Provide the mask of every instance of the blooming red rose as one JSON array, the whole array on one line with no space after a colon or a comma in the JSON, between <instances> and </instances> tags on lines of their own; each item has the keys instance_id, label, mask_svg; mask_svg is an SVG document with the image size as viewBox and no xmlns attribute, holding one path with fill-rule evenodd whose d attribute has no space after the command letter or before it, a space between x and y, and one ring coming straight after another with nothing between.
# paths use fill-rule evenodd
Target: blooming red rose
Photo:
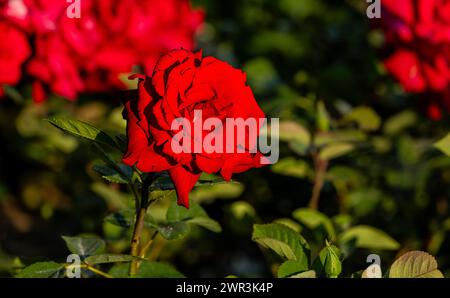
<instances>
[{"instance_id":1,"label":"blooming red rose","mask_svg":"<svg viewBox=\"0 0 450 298\"><path fill-rule=\"evenodd\" d=\"M445 0L382 0L383 14L380 21L385 34L387 47L389 54L384 63L386 68L402 85L407 92L421 93L423 92L434 93L429 103L429 115L433 118L439 118L441 113L436 113L436 109L446 108L450 112L450 97L442 95L450 90L450 2Z\"/></svg>"},{"instance_id":2,"label":"blooming red rose","mask_svg":"<svg viewBox=\"0 0 450 298\"><path fill-rule=\"evenodd\" d=\"M201 52L195 53L181 49L172 51L162 56L156 64L152 77L139 76L138 95L125 101L124 117L127 121L128 150L123 159L124 164L136 167L143 172L158 172L167 170L176 188L179 203L187 207L189 203L188 195L202 172L212 173L219 172L227 180L231 179L232 174L242 172L261 165L262 154L258 151L251 153L249 140L232 139L233 146L237 147L241 146L242 152L237 151L209 152L205 150L195 153L174 151L171 141L179 131L171 129L175 119L185 118L193 127L199 120L196 113L201 110L203 119L215 117L223 127L227 118L254 119L264 119L264 114L258 105L249 86L246 85L246 77L243 72L213 57L202 58ZM208 134L215 130L211 127L210 131L203 131L197 139L194 132L189 131L188 138L195 145L203 142ZM220 140L226 136L225 129L217 135Z\"/></svg>"},{"instance_id":3,"label":"blooming red rose","mask_svg":"<svg viewBox=\"0 0 450 298\"><path fill-rule=\"evenodd\" d=\"M125 87L119 78L123 74L131 72L134 66L140 67L144 72L151 71L157 58L163 52L176 47L192 48L194 34L203 21L204 16L203 12L191 8L188 0L81 0L80 18L69 18L67 14L68 2L59 0L4 0L0 12L0 22L7 21L26 32L34 41L34 53L26 67L26 73L33 82L33 98L38 102L44 100L48 92L52 92L72 100L76 99L78 94L88 92L104 92ZM5 40L0 40L0 48L4 46Z\"/></svg>"},{"instance_id":4,"label":"blooming red rose","mask_svg":"<svg viewBox=\"0 0 450 298\"><path fill-rule=\"evenodd\" d=\"M21 79L21 69L23 62L30 56L30 48L27 40L25 36L21 31L9 24L0 22L0 40L7 41L0 48L0 97L2 97L3 90L2 87L3 84L14 85Z\"/></svg>"}]
</instances>

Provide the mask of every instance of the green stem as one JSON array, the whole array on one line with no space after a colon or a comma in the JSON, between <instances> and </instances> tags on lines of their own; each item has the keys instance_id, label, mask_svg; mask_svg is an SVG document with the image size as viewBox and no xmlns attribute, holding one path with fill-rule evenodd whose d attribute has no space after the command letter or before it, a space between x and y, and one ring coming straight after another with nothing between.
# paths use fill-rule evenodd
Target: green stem
<instances>
[{"instance_id":1,"label":"green stem","mask_svg":"<svg viewBox=\"0 0 450 298\"><path fill-rule=\"evenodd\" d=\"M149 203L149 187L151 184L152 176L149 176L143 181L141 193L141 198L140 203L136 198L136 207L137 211L135 224L132 237L131 244L131 255L138 257L139 255L139 248L142 231L144 227L145 222L145 218L147 211ZM130 276L136 275L139 267L139 260L133 260L130 265L130 269L129 272Z\"/></svg>"},{"instance_id":2,"label":"green stem","mask_svg":"<svg viewBox=\"0 0 450 298\"><path fill-rule=\"evenodd\" d=\"M139 255L141 258L145 258L146 255L148 250L149 249L158 233L158 231L155 231L148 242L144 245L144 246L140 251Z\"/></svg>"}]
</instances>

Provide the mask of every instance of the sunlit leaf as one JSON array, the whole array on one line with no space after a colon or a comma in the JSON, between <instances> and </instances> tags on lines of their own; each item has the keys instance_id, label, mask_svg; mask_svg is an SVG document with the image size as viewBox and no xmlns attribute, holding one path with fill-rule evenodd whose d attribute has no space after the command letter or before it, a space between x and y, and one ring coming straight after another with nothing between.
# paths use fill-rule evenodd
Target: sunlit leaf
<instances>
[{"instance_id":1,"label":"sunlit leaf","mask_svg":"<svg viewBox=\"0 0 450 298\"><path fill-rule=\"evenodd\" d=\"M75 136L99 143L100 144L108 145L112 147L120 150L120 147L116 143L113 138L104 132L97 128L91 125L84 122L78 120L60 117L51 117L46 120L56 127L66 132Z\"/></svg>"},{"instance_id":2,"label":"sunlit leaf","mask_svg":"<svg viewBox=\"0 0 450 298\"><path fill-rule=\"evenodd\" d=\"M305 239L299 234L283 224L273 223L274 224L254 225L252 239L263 246L271 249L281 256L289 260L294 260L302 263L302 265L307 267L309 264L309 246Z\"/></svg>"},{"instance_id":3,"label":"sunlit leaf","mask_svg":"<svg viewBox=\"0 0 450 298\"><path fill-rule=\"evenodd\" d=\"M289 218L281 218L277 219L273 222L276 223L283 224L287 226L293 230L299 233L302 231L302 226L293 220Z\"/></svg>"},{"instance_id":4,"label":"sunlit leaf","mask_svg":"<svg viewBox=\"0 0 450 298\"><path fill-rule=\"evenodd\" d=\"M343 143L335 143L327 145L323 148L320 150L319 157L323 160L329 160L337 158L345 155L351 152L355 149L355 145L354 145L350 143L345 143L341 142Z\"/></svg>"},{"instance_id":5,"label":"sunlit leaf","mask_svg":"<svg viewBox=\"0 0 450 298\"><path fill-rule=\"evenodd\" d=\"M338 247L331 245L326 241L326 246L321 250L313 265L313 267L317 272L321 272L327 276L331 278L335 278L339 276L342 270L342 266L340 258L341 253Z\"/></svg>"},{"instance_id":6,"label":"sunlit leaf","mask_svg":"<svg viewBox=\"0 0 450 298\"><path fill-rule=\"evenodd\" d=\"M169 264L161 262L157 262L144 260L140 264L137 274L132 278L182 278L186 276L177 271L174 267ZM111 269L108 273L116 278L129 278L129 264L121 263L122 264L117 264L111 268Z\"/></svg>"},{"instance_id":7,"label":"sunlit leaf","mask_svg":"<svg viewBox=\"0 0 450 298\"><path fill-rule=\"evenodd\" d=\"M278 273L277 274L279 278L283 278L292 276L292 275L309 270L307 266L305 266L304 262L300 262L293 260L289 260L283 263L282 263L278 269Z\"/></svg>"},{"instance_id":8,"label":"sunlit leaf","mask_svg":"<svg viewBox=\"0 0 450 298\"><path fill-rule=\"evenodd\" d=\"M443 274L438 270L438 265L434 257L429 254L425 252L419 251L412 251L403 255L394 262L391 267L389 271L389 277L392 278L444 278Z\"/></svg>"},{"instance_id":9,"label":"sunlit leaf","mask_svg":"<svg viewBox=\"0 0 450 298\"><path fill-rule=\"evenodd\" d=\"M310 175L312 171L309 166L307 162L303 160L292 158L294 157L288 157L280 160L271 167L272 171L276 173L297 178L304 178Z\"/></svg>"},{"instance_id":10,"label":"sunlit leaf","mask_svg":"<svg viewBox=\"0 0 450 298\"><path fill-rule=\"evenodd\" d=\"M386 121L384 125L384 132L389 135L393 135L399 133L405 129L415 124L417 120L417 116L416 115L413 111L407 110L406 111L402 111L402 112L393 116L387 120Z\"/></svg>"},{"instance_id":11,"label":"sunlit leaf","mask_svg":"<svg viewBox=\"0 0 450 298\"><path fill-rule=\"evenodd\" d=\"M450 156L450 133L445 136L445 137L434 144L434 146L447 155Z\"/></svg>"},{"instance_id":12,"label":"sunlit leaf","mask_svg":"<svg viewBox=\"0 0 450 298\"><path fill-rule=\"evenodd\" d=\"M316 121L317 129L320 131L325 132L329 131L330 127L330 117L323 102L321 100L317 105L317 110Z\"/></svg>"},{"instance_id":13,"label":"sunlit leaf","mask_svg":"<svg viewBox=\"0 0 450 298\"><path fill-rule=\"evenodd\" d=\"M47 278L54 277L65 267L63 266L65 265L54 262L38 262L27 267L20 271L16 276L18 278Z\"/></svg>"},{"instance_id":14,"label":"sunlit leaf","mask_svg":"<svg viewBox=\"0 0 450 298\"><path fill-rule=\"evenodd\" d=\"M191 219L187 220L187 223L197 225L214 232L218 233L222 231L222 229L219 223L216 221L208 217L198 217Z\"/></svg>"},{"instance_id":15,"label":"sunlit leaf","mask_svg":"<svg viewBox=\"0 0 450 298\"><path fill-rule=\"evenodd\" d=\"M377 113L371 108L366 106L360 106L362 107L357 107L351 110L352 111L343 118L347 121L353 121L357 123L359 128L366 131L373 131L378 130L381 124L381 119Z\"/></svg>"},{"instance_id":16,"label":"sunlit leaf","mask_svg":"<svg viewBox=\"0 0 450 298\"><path fill-rule=\"evenodd\" d=\"M360 225L351 228L347 230L340 235L340 242L343 243L350 241L355 241L355 246L361 248L373 249L386 250L397 250L399 247L399 243L391 237L384 232L373 227L369 226Z\"/></svg>"},{"instance_id":17,"label":"sunlit leaf","mask_svg":"<svg viewBox=\"0 0 450 298\"><path fill-rule=\"evenodd\" d=\"M310 270L289 276L291 278L316 278L316 272L313 270Z\"/></svg>"},{"instance_id":18,"label":"sunlit leaf","mask_svg":"<svg viewBox=\"0 0 450 298\"><path fill-rule=\"evenodd\" d=\"M316 229L321 228L325 231L329 240L335 239L335 233L333 225L331 220L324 214L316 210L307 208L301 208L293 211L293 217L308 228L312 230Z\"/></svg>"},{"instance_id":19,"label":"sunlit leaf","mask_svg":"<svg viewBox=\"0 0 450 298\"><path fill-rule=\"evenodd\" d=\"M134 277L143 278L182 278L185 276L179 272L171 265L166 263L160 262L143 261L139 267L138 274Z\"/></svg>"}]
</instances>

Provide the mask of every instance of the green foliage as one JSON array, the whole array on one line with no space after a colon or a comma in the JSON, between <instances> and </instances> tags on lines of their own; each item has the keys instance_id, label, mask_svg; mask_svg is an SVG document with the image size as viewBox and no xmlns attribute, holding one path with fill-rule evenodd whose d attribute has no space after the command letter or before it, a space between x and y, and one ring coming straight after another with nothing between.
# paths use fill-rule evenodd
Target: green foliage
<instances>
[{"instance_id":1,"label":"green foliage","mask_svg":"<svg viewBox=\"0 0 450 298\"><path fill-rule=\"evenodd\" d=\"M440 150L447 155L450 156L450 133L445 136L445 137L434 144L434 146Z\"/></svg>"},{"instance_id":2,"label":"green foliage","mask_svg":"<svg viewBox=\"0 0 450 298\"><path fill-rule=\"evenodd\" d=\"M304 208L300 208L293 212L293 218L297 220L308 228L312 230L320 229L324 232L328 240L333 240L335 237L335 231L333 225L331 221L327 216L320 212L316 210Z\"/></svg>"},{"instance_id":3,"label":"green foliage","mask_svg":"<svg viewBox=\"0 0 450 298\"><path fill-rule=\"evenodd\" d=\"M364 131L374 131L378 130L381 125L381 120L377 113L371 108L366 106L360 106L362 107L357 107L351 110L350 113L346 114L343 121L353 121L357 123L358 127Z\"/></svg>"},{"instance_id":4,"label":"green foliage","mask_svg":"<svg viewBox=\"0 0 450 298\"><path fill-rule=\"evenodd\" d=\"M326 215L316 210L307 208L301 208L293 211L293 217L308 230L303 229L289 218L280 219L271 224L259 225L254 225L252 239L263 246L274 251L285 261L278 266L277 276L281 278L288 277L302 278L311 277L324 277L335 278L340 276L343 271L342 261L356 248L375 250L398 250L399 243L385 233L373 227L361 225L351 227L351 218L341 215L331 219ZM316 256L312 263L309 256ZM309 235L306 241L302 235ZM335 243L328 241L334 239Z\"/></svg>"},{"instance_id":5,"label":"green foliage","mask_svg":"<svg viewBox=\"0 0 450 298\"><path fill-rule=\"evenodd\" d=\"M60 271L64 269L64 265L53 262L39 262L31 265L27 267L20 271L21 272L16 275L16 277L21 278L44 278L57 277L60 272Z\"/></svg>"},{"instance_id":6,"label":"green foliage","mask_svg":"<svg viewBox=\"0 0 450 298\"><path fill-rule=\"evenodd\" d=\"M99 255L94 255L88 256L85 260L84 258L84 262L90 265L104 264L113 263L126 262L130 262L136 259L141 259L139 258L128 255L116 254L97 254Z\"/></svg>"},{"instance_id":7,"label":"green foliage","mask_svg":"<svg viewBox=\"0 0 450 298\"><path fill-rule=\"evenodd\" d=\"M170 265L166 263L160 262L142 261L137 274L132 277L137 278L182 278L185 276L179 272L174 268ZM120 278L125 278L129 277L128 272L128 266L125 264L120 264L113 267L109 272L113 277Z\"/></svg>"},{"instance_id":8,"label":"green foliage","mask_svg":"<svg viewBox=\"0 0 450 298\"><path fill-rule=\"evenodd\" d=\"M165 224L159 224L157 228L161 235L163 237L168 240L175 240L183 238L189 233L190 229L190 227L188 223L184 221L178 221L174 222Z\"/></svg>"},{"instance_id":9,"label":"green foliage","mask_svg":"<svg viewBox=\"0 0 450 298\"><path fill-rule=\"evenodd\" d=\"M337 158L347 154L355 149L354 145L350 143L347 143L343 142L341 143L335 143L327 145L320 151L319 157L324 160L329 160Z\"/></svg>"},{"instance_id":10,"label":"green foliage","mask_svg":"<svg viewBox=\"0 0 450 298\"><path fill-rule=\"evenodd\" d=\"M307 266L302 262L301 262L294 260L287 260L279 266L278 271L278 277L281 278L290 277L297 274L304 272L308 270L308 266Z\"/></svg>"},{"instance_id":11,"label":"green foliage","mask_svg":"<svg viewBox=\"0 0 450 298\"><path fill-rule=\"evenodd\" d=\"M106 180L112 183L119 183L126 184L131 182L133 173L133 169L125 165L121 164L118 165L119 169L118 170L115 168L111 166L105 165L95 165L93 166L93 170L97 172Z\"/></svg>"},{"instance_id":12,"label":"green foliage","mask_svg":"<svg viewBox=\"0 0 450 298\"><path fill-rule=\"evenodd\" d=\"M252 239L263 246L271 249L281 256L289 260L293 260L298 262L305 267L309 266L309 261L310 253L308 244L304 238L299 234L285 225L274 223L275 224L255 225L253 232Z\"/></svg>"},{"instance_id":13,"label":"green foliage","mask_svg":"<svg viewBox=\"0 0 450 298\"><path fill-rule=\"evenodd\" d=\"M85 257L103 252L105 248L105 241L97 237L74 237L62 236L62 237L71 253L80 255L81 257Z\"/></svg>"},{"instance_id":14,"label":"green foliage","mask_svg":"<svg viewBox=\"0 0 450 298\"><path fill-rule=\"evenodd\" d=\"M100 144L107 145L120 150L121 148L117 144L112 137L107 134L99 129L91 125L78 120L71 119L59 117L51 117L46 120L50 123L63 131L78 137L86 139Z\"/></svg>"},{"instance_id":15,"label":"green foliage","mask_svg":"<svg viewBox=\"0 0 450 298\"><path fill-rule=\"evenodd\" d=\"M109 215L104 218L104 221L120 227L127 228L129 228L133 226L135 221L135 210L129 209L124 209Z\"/></svg>"},{"instance_id":16,"label":"green foliage","mask_svg":"<svg viewBox=\"0 0 450 298\"><path fill-rule=\"evenodd\" d=\"M172 201L170 207L168 208L166 218L169 223L180 222L184 221L191 224L200 226L214 232L221 232L221 228L219 223L209 217L203 208L199 204L192 202L189 209L187 209L177 204L176 201Z\"/></svg>"},{"instance_id":17,"label":"green foliage","mask_svg":"<svg viewBox=\"0 0 450 298\"><path fill-rule=\"evenodd\" d=\"M434 257L427 253L419 251L413 251L407 253L403 255L394 262L391 267L389 271L389 277L392 278L442 278L443 277L442 273L438 270L438 265Z\"/></svg>"},{"instance_id":18,"label":"green foliage","mask_svg":"<svg viewBox=\"0 0 450 298\"><path fill-rule=\"evenodd\" d=\"M330 127L330 117L325 107L324 103L321 100L317 105L316 124L317 129L320 131L325 132L329 131Z\"/></svg>"},{"instance_id":19,"label":"green foliage","mask_svg":"<svg viewBox=\"0 0 450 298\"><path fill-rule=\"evenodd\" d=\"M326 242L326 246L321 250L313 265L315 272L323 273L328 277L333 278L337 278L340 274L342 270L342 266L340 258L341 254L339 248Z\"/></svg>"},{"instance_id":20,"label":"green foliage","mask_svg":"<svg viewBox=\"0 0 450 298\"><path fill-rule=\"evenodd\" d=\"M356 247L371 249L380 250L397 250L399 247L399 243L391 237L382 231L377 229L373 227L361 225L350 228L340 235L339 241L342 243L353 242Z\"/></svg>"}]
</instances>

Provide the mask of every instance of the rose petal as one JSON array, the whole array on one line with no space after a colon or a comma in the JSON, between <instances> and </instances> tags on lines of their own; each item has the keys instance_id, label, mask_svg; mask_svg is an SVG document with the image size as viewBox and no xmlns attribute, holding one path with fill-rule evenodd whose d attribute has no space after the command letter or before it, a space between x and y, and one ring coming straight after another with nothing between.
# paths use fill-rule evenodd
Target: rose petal
<instances>
[{"instance_id":1,"label":"rose petal","mask_svg":"<svg viewBox=\"0 0 450 298\"><path fill-rule=\"evenodd\" d=\"M189 209L189 193L193 188L198 180L201 174L195 174L187 170L184 167L180 166L169 170L169 174L175 186L178 198L178 204L183 206Z\"/></svg>"}]
</instances>

